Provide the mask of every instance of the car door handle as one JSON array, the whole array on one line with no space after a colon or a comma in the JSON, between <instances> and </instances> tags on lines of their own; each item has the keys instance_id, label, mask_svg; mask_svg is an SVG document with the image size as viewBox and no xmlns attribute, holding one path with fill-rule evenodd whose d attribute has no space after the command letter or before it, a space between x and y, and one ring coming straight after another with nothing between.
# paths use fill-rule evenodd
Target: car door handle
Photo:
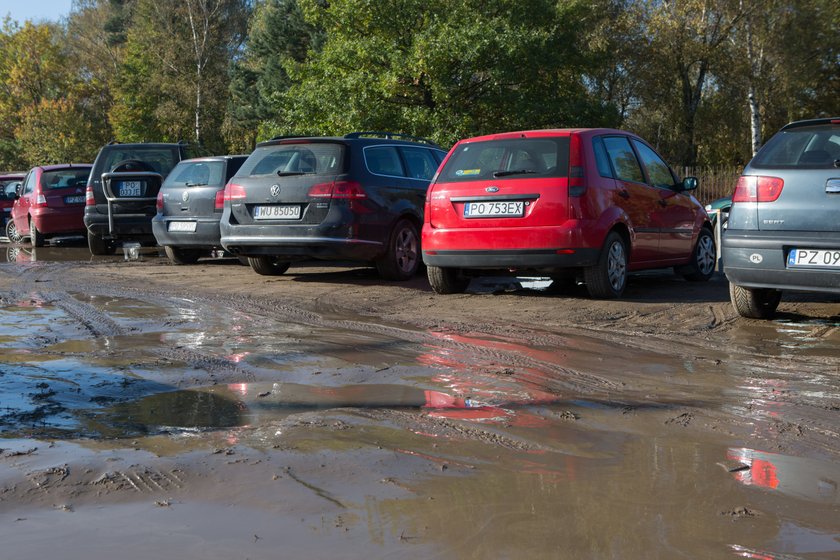
<instances>
[{"instance_id":1,"label":"car door handle","mask_svg":"<svg viewBox=\"0 0 840 560\"><path fill-rule=\"evenodd\" d=\"M619 196L625 199L629 199L630 197L630 195L628 191L626 190L622 190L618 192L618 196Z\"/></svg>"}]
</instances>

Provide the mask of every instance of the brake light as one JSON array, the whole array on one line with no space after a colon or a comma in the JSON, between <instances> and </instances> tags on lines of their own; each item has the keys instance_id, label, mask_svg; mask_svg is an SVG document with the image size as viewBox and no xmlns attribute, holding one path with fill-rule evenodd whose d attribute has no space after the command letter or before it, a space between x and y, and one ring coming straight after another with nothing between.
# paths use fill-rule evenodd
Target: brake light
<instances>
[{"instance_id":1,"label":"brake light","mask_svg":"<svg viewBox=\"0 0 840 560\"><path fill-rule=\"evenodd\" d=\"M569 196L581 196L585 193L583 147L580 135L571 133L569 147L569 173L568 192Z\"/></svg>"},{"instance_id":2,"label":"brake light","mask_svg":"<svg viewBox=\"0 0 840 560\"><path fill-rule=\"evenodd\" d=\"M156 198L156 210L159 214L163 212L164 203L163 205L163 192L159 191Z\"/></svg>"},{"instance_id":3,"label":"brake light","mask_svg":"<svg viewBox=\"0 0 840 560\"><path fill-rule=\"evenodd\" d=\"M782 191L784 184L784 180L776 177L758 176L741 176L738 180L732 199L733 202L773 202L778 199Z\"/></svg>"},{"instance_id":4,"label":"brake light","mask_svg":"<svg viewBox=\"0 0 840 560\"><path fill-rule=\"evenodd\" d=\"M362 199L367 198L366 193L359 182L353 181L336 181L332 183L321 183L312 186L308 193L310 197L321 198L344 199Z\"/></svg>"},{"instance_id":5,"label":"brake light","mask_svg":"<svg viewBox=\"0 0 840 560\"><path fill-rule=\"evenodd\" d=\"M85 200L86 206L95 206L95 200L92 185L89 183L86 187L85 196Z\"/></svg>"},{"instance_id":6,"label":"brake light","mask_svg":"<svg viewBox=\"0 0 840 560\"><path fill-rule=\"evenodd\" d=\"M43 193L39 193L36 198L36 205L39 206L45 207L47 206L47 202L45 197Z\"/></svg>"},{"instance_id":7,"label":"brake light","mask_svg":"<svg viewBox=\"0 0 840 560\"><path fill-rule=\"evenodd\" d=\"M215 195L214 208L217 211L221 211L223 210L225 195L225 188L217 191Z\"/></svg>"},{"instance_id":8,"label":"brake light","mask_svg":"<svg viewBox=\"0 0 840 560\"><path fill-rule=\"evenodd\" d=\"M225 187L223 197L223 202L232 202L236 200L243 200L246 196L246 192L244 186L233 183L228 183Z\"/></svg>"}]
</instances>

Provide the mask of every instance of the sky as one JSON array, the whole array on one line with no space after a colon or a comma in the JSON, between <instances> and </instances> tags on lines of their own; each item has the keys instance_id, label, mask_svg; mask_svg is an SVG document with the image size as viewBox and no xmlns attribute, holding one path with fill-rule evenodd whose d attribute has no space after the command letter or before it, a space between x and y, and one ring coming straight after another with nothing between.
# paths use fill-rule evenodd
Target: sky
<instances>
[{"instance_id":1,"label":"sky","mask_svg":"<svg viewBox=\"0 0 840 560\"><path fill-rule=\"evenodd\" d=\"M22 23L26 20L31 20L36 22L45 20L56 21L68 15L71 9L72 0L0 0L0 21L10 14L12 19Z\"/></svg>"}]
</instances>

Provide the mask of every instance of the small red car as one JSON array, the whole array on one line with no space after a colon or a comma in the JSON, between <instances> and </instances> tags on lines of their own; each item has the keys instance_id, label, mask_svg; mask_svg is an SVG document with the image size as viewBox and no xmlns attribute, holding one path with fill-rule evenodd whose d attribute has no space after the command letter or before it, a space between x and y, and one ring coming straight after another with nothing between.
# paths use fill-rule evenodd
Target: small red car
<instances>
[{"instance_id":1,"label":"small red car","mask_svg":"<svg viewBox=\"0 0 840 560\"><path fill-rule=\"evenodd\" d=\"M485 275L550 276L559 285L584 282L592 298L616 298L623 294L629 271L670 267L689 280L708 280L715 270L716 252L712 227L707 213L689 191L697 188L696 177L680 180L664 160L643 140L630 132L611 129L554 129L503 133L461 140L451 149L427 191L422 234L422 254L432 289L438 293L464 292L471 276Z\"/></svg>"},{"instance_id":2,"label":"small red car","mask_svg":"<svg viewBox=\"0 0 840 560\"><path fill-rule=\"evenodd\" d=\"M91 164L60 164L32 168L25 177L22 187L12 209L12 220L7 227L7 234L10 240L18 241L25 237L29 237L33 246L38 247L43 246L47 237L63 234L83 234L85 230L83 219L85 203L85 189L91 168Z\"/></svg>"}]
</instances>

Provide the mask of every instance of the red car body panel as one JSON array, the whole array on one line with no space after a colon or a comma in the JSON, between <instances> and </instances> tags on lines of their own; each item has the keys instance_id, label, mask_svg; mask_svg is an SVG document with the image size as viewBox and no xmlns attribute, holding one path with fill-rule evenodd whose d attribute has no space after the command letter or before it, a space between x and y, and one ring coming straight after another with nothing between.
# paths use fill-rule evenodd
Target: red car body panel
<instances>
[{"instance_id":1,"label":"red car body panel","mask_svg":"<svg viewBox=\"0 0 840 560\"><path fill-rule=\"evenodd\" d=\"M12 216L19 234L26 236L30 235L30 220L39 232L48 235L71 233L82 233L86 230L83 221L86 177L92 166L88 164L61 164L35 167L27 174L20 197L13 203ZM60 172L77 173L80 178L73 182L65 185L59 184L55 186L44 185L45 174L52 172ZM31 183L32 188L29 192L25 192ZM39 196L44 199L39 203Z\"/></svg>"}]
</instances>

